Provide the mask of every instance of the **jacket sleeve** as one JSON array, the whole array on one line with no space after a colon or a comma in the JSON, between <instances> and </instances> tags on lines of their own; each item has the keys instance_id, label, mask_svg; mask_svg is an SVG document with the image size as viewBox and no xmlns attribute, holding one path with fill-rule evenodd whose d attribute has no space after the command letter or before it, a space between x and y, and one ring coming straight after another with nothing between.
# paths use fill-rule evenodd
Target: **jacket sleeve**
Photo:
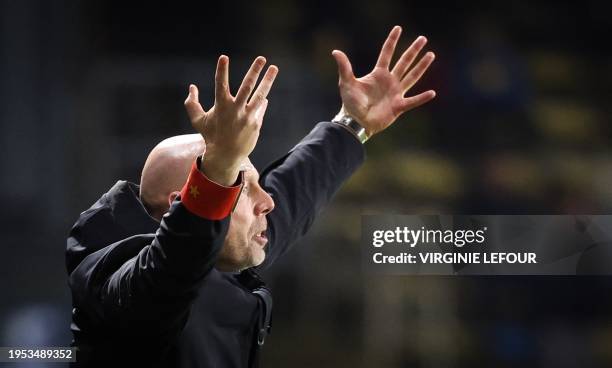
<instances>
[{"instance_id":1,"label":"jacket sleeve","mask_svg":"<svg viewBox=\"0 0 612 368\"><path fill-rule=\"evenodd\" d=\"M197 295L197 288L213 268L219 251L222 247L229 224L229 215L242 186L222 187L206 179L194 166L181 194L164 216L155 234L137 235L117 242L87 256L70 275L69 281L73 296L74 305L84 317L79 321L100 332L121 330L128 336L140 336L161 337L168 334L173 335L182 329L188 315L190 305Z\"/></svg>"},{"instance_id":2,"label":"jacket sleeve","mask_svg":"<svg viewBox=\"0 0 612 368\"><path fill-rule=\"evenodd\" d=\"M269 241L266 258L260 268L266 268L289 249L291 245L305 234L323 207L328 204L340 187L363 163L365 156L363 145L345 128L337 124L329 122L321 122L287 154L271 164L261 173L260 182L263 188L271 195L275 202L275 208L268 216L269 229L268 233Z\"/></svg>"}]
</instances>

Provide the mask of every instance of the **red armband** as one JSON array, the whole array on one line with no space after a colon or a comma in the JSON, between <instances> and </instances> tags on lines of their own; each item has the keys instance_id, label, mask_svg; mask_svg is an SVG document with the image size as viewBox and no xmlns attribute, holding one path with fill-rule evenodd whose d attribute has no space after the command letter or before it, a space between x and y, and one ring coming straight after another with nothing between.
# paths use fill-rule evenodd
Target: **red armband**
<instances>
[{"instance_id":1,"label":"red armband","mask_svg":"<svg viewBox=\"0 0 612 368\"><path fill-rule=\"evenodd\" d=\"M236 185L229 187L223 186L212 181L206 177L203 173L198 170L197 159L193 164L187 181L181 191L181 201L186 208L191 212L201 217L212 220L220 220L230 215L237 202L241 192L243 181L243 173L241 170Z\"/></svg>"}]
</instances>

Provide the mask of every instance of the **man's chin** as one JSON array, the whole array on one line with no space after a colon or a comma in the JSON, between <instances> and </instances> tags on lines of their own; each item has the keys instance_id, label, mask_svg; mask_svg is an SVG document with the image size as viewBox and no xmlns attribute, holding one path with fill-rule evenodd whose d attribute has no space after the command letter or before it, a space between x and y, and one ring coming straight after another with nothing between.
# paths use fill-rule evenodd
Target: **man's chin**
<instances>
[{"instance_id":1,"label":"man's chin","mask_svg":"<svg viewBox=\"0 0 612 368\"><path fill-rule=\"evenodd\" d=\"M258 266L264 262L266 255L265 251L262 249L257 249L246 259L238 260L218 259L217 263L215 264L215 268L220 271L225 272L239 272L245 269Z\"/></svg>"},{"instance_id":2,"label":"man's chin","mask_svg":"<svg viewBox=\"0 0 612 368\"><path fill-rule=\"evenodd\" d=\"M264 261L266 257L266 252L262 249L258 249L257 251L253 252L252 259L252 265L248 267L247 268L261 265Z\"/></svg>"}]
</instances>

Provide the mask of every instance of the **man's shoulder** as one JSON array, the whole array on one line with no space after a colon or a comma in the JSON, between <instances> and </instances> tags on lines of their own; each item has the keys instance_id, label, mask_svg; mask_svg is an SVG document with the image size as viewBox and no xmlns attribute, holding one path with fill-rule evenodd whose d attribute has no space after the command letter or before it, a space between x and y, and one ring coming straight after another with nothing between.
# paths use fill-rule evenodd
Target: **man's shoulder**
<instances>
[{"instance_id":1,"label":"man's shoulder","mask_svg":"<svg viewBox=\"0 0 612 368\"><path fill-rule=\"evenodd\" d=\"M70 231L67 241L66 258L69 272L77 266L86 256L123 240L136 236L147 238L156 231L159 225L147 212L138 196L138 185L124 180L118 182L105 193L88 209L82 212Z\"/></svg>"}]
</instances>

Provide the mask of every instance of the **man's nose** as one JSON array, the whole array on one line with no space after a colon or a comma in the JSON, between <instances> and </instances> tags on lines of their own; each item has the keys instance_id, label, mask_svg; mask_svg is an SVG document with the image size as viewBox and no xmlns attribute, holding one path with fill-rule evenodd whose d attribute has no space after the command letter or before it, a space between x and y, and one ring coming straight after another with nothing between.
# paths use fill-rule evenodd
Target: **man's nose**
<instances>
[{"instance_id":1,"label":"man's nose","mask_svg":"<svg viewBox=\"0 0 612 368\"><path fill-rule=\"evenodd\" d=\"M259 194L257 203L255 207L255 215L265 215L269 213L274 209L275 205L274 201L270 195L265 191L261 188L259 188Z\"/></svg>"}]
</instances>

